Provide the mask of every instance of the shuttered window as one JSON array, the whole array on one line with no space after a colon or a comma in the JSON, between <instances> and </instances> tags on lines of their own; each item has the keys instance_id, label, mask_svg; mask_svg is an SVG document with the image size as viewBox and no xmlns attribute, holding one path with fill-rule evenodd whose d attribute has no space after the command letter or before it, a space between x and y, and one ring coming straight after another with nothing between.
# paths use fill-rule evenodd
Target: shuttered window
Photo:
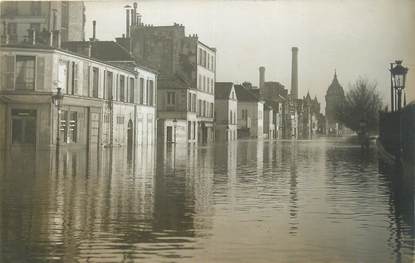
<instances>
[{"instance_id":1,"label":"shuttered window","mask_svg":"<svg viewBox=\"0 0 415 263\"><path fill-rule=\"evenodd\" d=\"M15 57L13 56L7 55L3 55L1 61L1 68L0 66L1 74L0 89L7 90L15 89L14 88L14 75L15 61Z\"/></svg>"},{"instance_id":2,"label":"shuttered window","mask_svg":"<svg viewBox=\"0 0 415 263\"><path fill-rule=\"evenodd\" d=\"M16 72L15 76L16 80L16 89L30 90L34 90L35 82L35 60L36 62L35 56L23 56L17 55L16 58Z\"/></svg>"},{"instance_id":3,"label":"shuttered window","mask_svg":"<svg viewBox=\"0 0 415 263\"><path fill-rule=\"evenodd\" d=\"M45 58L41 57L37 57L36 60L36 90L44 90L45 88L44 84L45 66Z\"/></svg>"},{"instance_id":4,"label":"shuttered window","mask_svg":"<svg viewBox=\"0 0 415 263\"><path fill-rule=\"evenodd\" d=\"M82 91L81 91L83 96L88 96L89 84L89 68L87 63L85 61L83 64L83 78Z\"/></svg>"}]
</instances>

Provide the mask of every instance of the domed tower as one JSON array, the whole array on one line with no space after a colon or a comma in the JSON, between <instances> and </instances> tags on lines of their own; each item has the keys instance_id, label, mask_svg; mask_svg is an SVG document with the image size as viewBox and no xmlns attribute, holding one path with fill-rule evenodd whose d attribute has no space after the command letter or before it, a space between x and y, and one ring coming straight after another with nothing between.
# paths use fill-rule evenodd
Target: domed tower
<instances>
[{"instance_id":1,"label":"domed tower","mask_svg":"<svg viewBox=\"0 0 415 263\"><path fill-rule=\"evenodd\" d=\"M342 134L342 128L336 117L336 106L342 104L345 98L343 87L341 85L338 80L336 70L334 76L334 77L326 93L325 99L326 101L325 116L326 114L326 124L327 134L337 136Z\"/></svg>"}]
</instances>

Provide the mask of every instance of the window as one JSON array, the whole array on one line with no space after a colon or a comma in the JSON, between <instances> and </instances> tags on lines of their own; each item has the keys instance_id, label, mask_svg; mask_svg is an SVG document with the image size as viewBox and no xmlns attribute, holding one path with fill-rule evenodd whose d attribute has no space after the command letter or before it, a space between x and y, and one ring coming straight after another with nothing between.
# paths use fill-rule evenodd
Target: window
<instances>
[{"instance_id":1,"label":"window","mask_svg":"<svg viewBox=\"0 0 415 263\"><path fill-rule=\"evenodd\" d=\"M193 139L196 139L196 122L193 122Z\"/></svg>"},{"instance_id":2,"label":"window","mask_svg":"<svg viewBox=\"0 0 415 263\"><path fill-rule=\"evenodd\" d=\"M167 105L174 105L175 103L175 93L173 92L167 92Z\"/></svg>"},{"instance_id":3,"label":"window","mask_svg":"<svg viewBox=\"0 0 415 263\"><path fill-rule=\"evenodd\" d=\"M61 88L63 93L69 94L68 85L68 70L69 66L67 61L61 60L59 61L58 70L58 84L60 88Z\"/></svg>"},{"instance_id":4,"label":"window","mask_svg":"<svg viewBox=\"0 0 415 263\"><path fill-rule=\"evenodd\" d=\"M198 78L198 87L196 88L201 89L202 89L202 77L199 73Z\"/></svg>"},{"instance_id":5,"label":"window","mask_svg":"<svg viewBox=\"0 0 415 263\"><path fill-rule=\"evenodd\" d=\"M33 56L16 56L16 89L33 90L34 90L35 72L35 57Z\"/></svg>"},{"instance_id":6,"label":"window","mask_svg":"<svg viewBox=\"0 0 415 263\"><path fill-rule=\"evenodd\" d=\"M196 94L192 94L192 112L196 112Z\"/></svg>"},{"instance_id":7,"label":"window","mask_svg":"<svg viewBox=\"0 0 415 263\"><path fill-rule=\"evenodd\" d=\"M31 14L34 16L39 16L41 13L41 2L39 1L31 1Z\"/></svg>"},{"instance_id":8,"label":"window","mask_svg":"<svg viewBox=\"0 0 415 263\"><path fill-rule=\"evenodd\" d=\"M153 80L149 80L149 85L148 89L149 93L148 100L148 105L153 106L154 104L154 87L152 86L154 86L153 82L154 84Z\"/></svg>"},{"instance_id":9,"label":"window","mask_svg":"<svg viewBox=\"0 0 415 263\"><path fill-rule=\"evenodd\" d=\"M99 69L95 67L93 67L93 81L92 85L93 83L92 97L97 98L98 98L98 93L99 77Z\"/></svg>"},{"instance_id":10,"label":"window","mask_svg":"<svg viewBox=\"0 0 415 263\"><path fill-rule=\"evenodd\" d=\"M134 97L135 95L134 90L135 92L134 82L134 78L130 78L130 82L129 91L130 89L129 95L130 99L129 97L129 102L133 103L135 102Z\"/></svg>"},{"instance_id":11,"label":"window","mask_svg":"<svg viewBox=\"0 0 415 263\"><path fill-rule=\"evenodd\" d=\"M207 68L210 69L210 55L208 52L207 57Z\"/></svg>"},{"instance_id":12,"label":"window","mask_svg":"<svg viewBox=\"0 0 415 263\"><path fill-rule=\"evenodd\" d=\"M8 25L9 41L12 43L16 43L17 41L17 23L8 23L7 27Z\"/></svg>"},{"instance_id":13,"label":"window","mask_svg":"<svg viewBox=\"0 0 415 263\"><path fill-rule=\"evenodd\" d=\"M124 124L125 120L124 116L117 116L117 124L121 125Z\"/></svg>"},{"instance_id":14,"label":"window","mask_svg":"<svg viewBox=\"0 0 415 263\"><path fill-rule=\"evenodd\" d=\"M210 106L211 110L210 108L211 116L209 116L213 118L214 116L214 103L210 103Z\"/></svg>"},{"instance_id":15,"label":"window","mask_svg":"<svg viewBox=\"0 0 415 263\"><path fill-rule=\"evenodd\" d=\"M142 78L140 78L140 104L144 104L144 79Z\"/></svg>"},{"instance_id":16,"label":"window","mask_svg":"<svg viewBox=\"0 0 415 263\"><path fill-rule=\"evenodd\" d=\"M105 86L106 84L107 99L112 100L112 96L113 82L113 73L108 71L106 73L106 81Z\"/></svg>"},{"instance_id":17,"label":"window","mask_svg":"<svg viewBox=\"0 0 415 263\"><path fill-rule=\"evenodd\" d=\"M210 78L207 78L207 91L210 92Z\"/></svg>"},{"instance_id":18,"label":"window","mask_svg":"<svg viewBox=\"0 0 415 263\"><path fill-rule=\"evenodd\" d=\"M78 79L78 67L77 63L73 62L72 63L72 84L70 94L75 95L76 91L77 93Z\"/></svg>"},{"instance_id":19,"label":"window","mask_svg":"<svg viewBox=\"0 0 415 263\"><path fill-rule=\"evenodd\" d=\"M67 142L68 132L68 115L69 115L68 111L64 110L61 110L60 115L59 135L61 141L63 142Z\"/></svg>"},{"instance_id":20,"label":"window","mask_svg":"<svg viewBox=\"0 0 415 263\"><path fill-rule=\"evenodd\" d=\"M36 140L36 110L30 110L12 109L12 144L35 144Z\"/></svg>"},{"instance_id":21,"label":"window","mask_svg":"<svg viewBox=\"0 0 415 263\"><path fill-rule=\"evenodd\" d=\"M191 138L192 132L191 134L192 122L190 121L188 121L188 140L192 139Z\"/></svg>"},{"instance_id":22,"label":"window","mask_svg":"<svg viewBox=\"0 0 415 263\"><path fill-rule=\"evenodd\" d=\"M192 95L190 92L188 95L188 102L187 111L192 111Z\"/></svg>"},{"instance_id":23,"label":"window","mask_svg":"<svg viewBox=\"0 0 415 263\"><path fill-rule=\"evenodd\" d=\"M202 104L200 98L198 101L198 110L197 114L199 117L202 113Z\"/></svg>"},{"instance_id":24,"label":"window","mask_svg":"<svg viewBox=\"0 0 415 263\"><path fill-rule=\"evenodd\" d=\"M119 100L124 102L125 100L125 76L121 75L120 76L120 96Z\"/></svg>"},{"instance_id":25,"label":"window","mask_svg":"<svg viewBox=\"0 0 415 263\"><path fill-rule=\"evenodd\" d=\"M203 76L203 83L202 90L205 91L206 89L206 78L207 77Z\"/></svg>"},{"instance_id":26,"label":"window","mask_svg":"<svg viewBox=\"0 0 415 263\"><path fill-rule=\"evenodd\" d=\"M199 49L199 65L202 65L203 57L203 51L200 47Z\"/></svg>"},{"instance_id":27,"label":"window","mask_svg":"<svg viewBox=\"0 0 415 263\"><path fill-rule=\"evenodd\" d=\"M150 88L149 80L146 80L146 97L145 104L148 105L149 105L149 86Z\"/></svg>"},{"instance_id":28,"label":"window","mask_svg":"<svg viewBox=\"0 0 415 263\"><path fill-rule=\"evenodd\" d=\"M229 114L229 123L232 124L232 116L233 118L232 109Z\"/></svg>"},{"instance_id":29,"label":"window","mask_svg":"<svg viewBox=\"0 0 415 263\"><path fill-rule=\"evenodd\" d=\"M69 119L68 124L69 122L68 131L68 136L66 142L69 143L76 143L77 141L78 120L77 112L70 112L69 117Z\"/></svg>"}]
</instances>

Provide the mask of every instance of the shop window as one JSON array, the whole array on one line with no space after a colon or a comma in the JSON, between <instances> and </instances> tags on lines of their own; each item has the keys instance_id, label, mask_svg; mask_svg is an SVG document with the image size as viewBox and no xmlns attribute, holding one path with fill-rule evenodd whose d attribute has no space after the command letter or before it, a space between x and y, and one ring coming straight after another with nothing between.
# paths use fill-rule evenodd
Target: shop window
<instances>
[{"instance_id":1,"label":"shop window","mask_svg":"<svg viewBox=\"0 0 415 263\"><path fill-rule=\"evenodd\" d=\"M59 132L60 142L66 143L67 142L68 132L68 111L64 110L61 110L60 115L60 119Z\"/></svg>"},{"instance_id":2,"label":"shop window","mask_svg":"<svg viewBox=\"0 0 415 263\"><path fill-rule=\"evenodd\" d=\"M12 109L12 144L35 144L36 140L36 110L28 110Z\"/></svg>"},{"instance_id":3,"label":"shop window","mask_svg":"<svg viewBox=\"0 0 415 263\"><path fill-rule=\"evenodd\" d=\"M18 56L20 55L16 56L16 89L30 90L34 90L35 72L35 56Z\"/></svg>"},{"instance_id":4,"label":"shop window","mask_svg":"<svg viewBox=\"0 0 415 263\"><path fill-rule=\"evenodd\" d=\"M77 142L78 124L78 119L77 112L70 112L69 116L69 120L68 125L69 123L68 132L67 143L75 143Z\"/></svg>"}]
</instances>

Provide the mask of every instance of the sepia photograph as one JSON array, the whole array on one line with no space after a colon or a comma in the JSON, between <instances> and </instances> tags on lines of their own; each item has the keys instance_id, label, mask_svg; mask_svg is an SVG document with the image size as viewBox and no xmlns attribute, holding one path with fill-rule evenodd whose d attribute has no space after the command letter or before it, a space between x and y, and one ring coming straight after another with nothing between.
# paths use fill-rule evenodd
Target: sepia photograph
<instances>
[{"instance_id":1,"label":"sepia photograph","mask_svg":"<svg viewBox=\"0 0 415 263\"><path fill-rule=\"evenodd\" d=\"M0 263L84 262L89 263L183 263L415 263L415 0L138 0L32 1L0 0Z\"/></svg>"}]
</instances>

